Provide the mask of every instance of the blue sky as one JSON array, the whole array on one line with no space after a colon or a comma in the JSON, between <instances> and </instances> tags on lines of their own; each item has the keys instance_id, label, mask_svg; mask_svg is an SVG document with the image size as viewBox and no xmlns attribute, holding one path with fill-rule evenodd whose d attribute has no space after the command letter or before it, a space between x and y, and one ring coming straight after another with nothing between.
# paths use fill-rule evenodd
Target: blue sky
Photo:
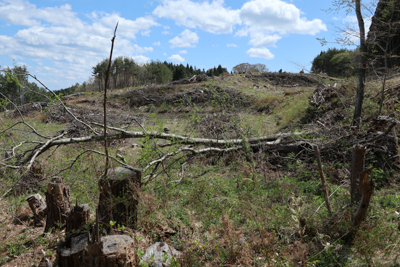
<instances>
[{"instance_id":1,"label":"blue sky","mask_svg":"<svg viewBox=\"0 0 400 267\"><path fill-rule=\"evenodd\" d=\"M356 26L353 14L324 12L332 5L332 0L207 0L171 0L129 1L78 0L74 1L52 0L0 0L0 63L1 67L25 64L29 71L40 79L51 89L56 90L83 82L90 77L92 67L100 61L108 56L115 24L119 21L115 44L114 57L121 56L131 57L139 63L156 60L187 64L206 70L220 64L230 71L233 66L244 62L265 64L270 71L284 70L290 72L299 72L302 66L310 68L312 59L323 50L339 45L331 43L323 47L316 38L325 38L333 41L337 35L335 27L342 28Z\"/></svg>"}]
</instances>

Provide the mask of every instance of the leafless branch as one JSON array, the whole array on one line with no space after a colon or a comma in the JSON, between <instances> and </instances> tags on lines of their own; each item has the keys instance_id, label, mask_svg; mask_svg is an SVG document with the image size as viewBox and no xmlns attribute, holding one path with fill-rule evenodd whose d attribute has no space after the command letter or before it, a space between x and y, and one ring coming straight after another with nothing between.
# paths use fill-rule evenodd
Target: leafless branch
<instances>
[{"instance_id":1,"label":"leafless branch","mask_svg":"<svg viewBox=\"0 0 400 267\"><path fill-rule=\"evenodd\" d=\"M62 134L49 140L34 153L31 159L27 168L27 170L30 170L37 156L42 153L42 152L46 150L46 148L51 142L56 140L64 136L65 133Z\"/></svg>"},{"instance_id":2,"label":"leafless branch","mask_svg":"<svg viewBox=\"0 0 400 267\"><path fill-rule=\"evenodd\" d=\"M92 131L94 133L95 133L94 129L91 126L84 122L80 120L68 109L57 95L45 85L37 78L36 77L36 76L29 73L27 75L31 77L41 84L44 88L52 94L60 103L64 108L64 109L68 114L72 116L73 119L82 124Z\"/></svg>"},{"instance_id":3,"label":"leafless branch","mask_svg":"<svg viewBox=\"0 0 400 267\"><path fill-rule=\"evenodd\" d=\"M37 135L41 137L46 139L50 139L50 137L46 136L43 135L36 131L36 129L31 126L31 125L26 122L22 114L17 105L8 99L5 95L0 92L0 95L4 97L7 101L13 105L18 112L20 116L22 121L21 123L22 123L29 127L32 131L33 132Z\"/></svg>"}]
</instances>

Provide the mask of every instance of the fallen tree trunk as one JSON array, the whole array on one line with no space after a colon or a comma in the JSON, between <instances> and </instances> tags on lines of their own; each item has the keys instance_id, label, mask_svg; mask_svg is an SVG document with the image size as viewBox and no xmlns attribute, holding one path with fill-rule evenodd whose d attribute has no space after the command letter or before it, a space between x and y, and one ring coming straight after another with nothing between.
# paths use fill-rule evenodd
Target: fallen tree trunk
<instances>
[{"instance_id":1,"label":"fallen tree trunk","mask_svg":"<svg viewBox=\"0 0 400 267\"><path fill-rule=\"evenodd\" d=\"M222 139L194 138L185 136L156 132L135 132L125 131L121 129L112 127L107 127L112 130L121 132L117 134L108 134L106 138L110 140L132 138L141 138L148 137L152 139L158 139L169 140L175 144L186 145L200 145L218 147L224 147L244 144L244 139L230 139L226 140ZM103 135L93 135L91 136L73 138L64 138L42 142L31 150L27 151L21 159L17 163L17 165L24 165L32 160L34 156L36 157L54 146L66 145L70 144L79 143L102 141L105 139ZM246 142L250 144L254 144L270 142L292 137L299 137L305 135L315 135L321 133L315 132L295 132L291 133L284 133L258 137L248 138Z\"/></svg>"}]
</instances>

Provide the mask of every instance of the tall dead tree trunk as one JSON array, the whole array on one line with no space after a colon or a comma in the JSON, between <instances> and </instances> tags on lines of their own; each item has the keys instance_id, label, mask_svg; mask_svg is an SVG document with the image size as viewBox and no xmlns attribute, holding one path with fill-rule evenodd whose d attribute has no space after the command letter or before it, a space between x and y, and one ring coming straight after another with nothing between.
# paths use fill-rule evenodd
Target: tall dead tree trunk
<instances>
[{"instance_id":1,"label":"tall dead tree trunk","mask_svg":"<svg viewBox=\"0 0 400 267\"><path fill-rule=\"evenodd\" d=\"M366 65L367 57L366 59L367 50L365 38L365 30L364 21L361 12L361 0L355 0L356 8L356 14L359 27L360 35L360 54L358 74L357 91L353 120L352 124L357 126L360 122L361 117L363 100L364 96L364 86L366 69Z\"/></svg>"}]
</instances>

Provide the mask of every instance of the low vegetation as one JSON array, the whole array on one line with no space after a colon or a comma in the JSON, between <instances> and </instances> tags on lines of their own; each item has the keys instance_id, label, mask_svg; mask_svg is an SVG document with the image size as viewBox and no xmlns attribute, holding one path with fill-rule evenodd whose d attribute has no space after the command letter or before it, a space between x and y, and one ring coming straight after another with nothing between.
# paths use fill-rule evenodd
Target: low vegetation
<instances>
[{"instance_id":1,"label":"low vegetation","mask_svg":"<svg viewBox=\"0 0 400 267\"><path fill-rule=\"evenodd\" d=\"M137 253L140 259L147 247L157 241L165 241L184 254L172 263L178 266L399 266L400 204L398 166L399 147L397 141L398 126L393 127L389 135L397 145L389 155L379 150L386 145L377 142L378 150L371 147L366 156L366 167L377 166L371 174L376 186L366 219L355 232L351 224L357 206L345 206L350 202L349 177L352 141L372 131L372 117L379 108L376 96L381 88L372 81L367 84L363 123L356 131L350 128L355 92L353 80L332 86L335 81L308 74L308 79L320 80L321 84L291 86L283 80L272 81L271 76L234 74L197 84L175 85L173 90L168 87L130 88L112 91L108 104L108 115L112 124L127 131L167 131L173 134L226 140L234 138L243 139L285 132L303 131L327 133L322 135L298 137L298 141L328 145L333 142L336 146L322 151L323 170L328 180L327 184L334 216L330 216L325 204L321 183L314 154L305 146L301 153L270 151L268 147L256 149L250 147L221 153L209 152L196 155L178 154L166 160L161 168L148 168L143 174L136 230L114 225L114 231L130 235L137 240ZM71 188L72 203L88 203L92 211L97 207L99 193L98 180L104 171L105 158L97 153L81 153L89 149L102 151L102 144L93 142L56 147L48 150L38 157L31 172L22 175L16 170L1 166L0 252L1 264L5 266L28 266L39 262L44 251L49 259L56 260L56 247L66 234L64 229L43 235L43 229L33 227L32 220L25 198L34 193L43 194L50 176L61 175ZM110 140L109 154L143 170L152 161L177 149L166 141L146 138ZM33 109L24 114L25 121L44 135L54 136L66 130L66 137L87 135L67 116L57 117L57 102L52 102L47 108ZM3 153L18 153L24 149L19 142L39 140L25 124L19 124L10 130L6 129L22 119L14 110L1 113L0 141ZM97 121L96 114L101 114L101 93L94 92L63 98L63 102L84 121ZM397 93L393 90L388 92L382 115L398 117ZM327 91L323 102L315 98L316 88L334 88ZM154 96L162 95L165 101L145 101L153 97L152 90L157 92ZM398 88L399 78L390 79L393 88ZM285 74L290 81L297 74ZM112 168L120 165L112 160ZM12 166L16 161L7 161Z\"/></svg>"}]
</instances>

